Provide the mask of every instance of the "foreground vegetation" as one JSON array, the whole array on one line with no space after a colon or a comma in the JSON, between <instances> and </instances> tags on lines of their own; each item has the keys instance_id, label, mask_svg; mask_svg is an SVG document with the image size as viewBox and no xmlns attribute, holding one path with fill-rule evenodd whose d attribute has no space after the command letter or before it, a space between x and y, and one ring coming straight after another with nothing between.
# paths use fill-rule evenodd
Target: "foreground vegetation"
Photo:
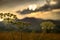
<instances>
[{"instance_id":1,"label":"foreground vegetation","mask_svg":"<svg viewBox=\"0 0 60 40\"><path fill-rule=\"evenodd\" d=\"M0 32L0 40L60 40L60 34L50 33L44 33L46 34L40 33L32 33L34 32L29 33L25 32L22 32L22 37L20 32Z\"/></svg>"},{"instance_id":2,"label":"foreground vegetation","mask_svg":"<svg viewBox=\"0 0 60 40\"><path fill-rule=\"evenodd\" d=\"M4 20L0 23L4 23L2 25L4 24L4 26L0 26L0 40L60 40L60 36L59 38L60 34L56 33L57 32L55 28L56 26L56 24L50 21L43 21L39 23L39 27L38 25L36 29L34 29L35 25L34 27L31 22L28 22L18 21L17 16L13 14L7 13L3 14L2 12L0 15L0 19L2 19ZM37 29L38 27L39 29L40 30ZM60 31L60 30L58 31L59 33ZM31 28L33 29L28 29ZM37 30L39 31L36 31ZM54 34L54 32L55 32L55 33Z\"/></svg>"}]
</instances>

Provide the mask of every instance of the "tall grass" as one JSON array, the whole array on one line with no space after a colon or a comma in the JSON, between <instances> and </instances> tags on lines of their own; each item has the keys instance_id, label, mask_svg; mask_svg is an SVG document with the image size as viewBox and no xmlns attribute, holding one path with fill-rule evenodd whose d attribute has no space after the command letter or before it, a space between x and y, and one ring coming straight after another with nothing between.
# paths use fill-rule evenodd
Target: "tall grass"
<instances>
[{"instance_id":1,"label":"tall grass","mask_svg":"<svg viewBox=\"0 0 60 40\"><path fill-rule=\"evenodd\" d=\"M60 34L50 33L44 33L46 34L40 33L35 33L31 32L31 33L26 32L22 32L22 40L60 40ZM16 31L12 32L0 32L0 40L21 40L21 36L20 32L14 32Z\"/></svg>"}]
</instances>

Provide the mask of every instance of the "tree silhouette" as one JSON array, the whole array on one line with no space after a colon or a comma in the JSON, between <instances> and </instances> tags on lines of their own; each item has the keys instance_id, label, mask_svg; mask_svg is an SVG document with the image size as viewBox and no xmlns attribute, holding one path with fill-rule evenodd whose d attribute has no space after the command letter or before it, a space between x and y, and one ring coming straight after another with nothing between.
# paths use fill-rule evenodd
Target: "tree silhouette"
<instances>
[{"instance_id":1,"label":"tree silhouette","mask_svg":"<svg viewBox=\"0 0 60 40\"><path fill-rule=\"evenodd\" d=\"M23 32L22 31L27 27L31 25L30 23L23 22L19 21L21 22L17 22L13 24L16 25L19 29L19 31L21 38L20 40L22 40L22 34Z\"/></svg>"},{"instance_id":2,"label":"tree silhouette","mask_svg":"<svg viewBox=\"0 0 60 40\"><path fill-rule=\"evenodd\" d=\"M3 13L0 13L0 17L2 20L3 16Z\"/></svg>"},{"instance_id":3,"label":"tree silhouette","mask_svg":"<svg viewBox=\"0 0 60 40\"><path fill-rule=\"evenodd\" d=\"M48 30L54 29L55 25L56 26L53 22L49 21L44 21L46 22L42 22L40 25L42 30L41 38L43 38L43 37L46 33L48 28Z\"/></svg>"},{"instance_id":4,"label":"tree silhouette","mask_svg":"<svg viewBox=\"0 0 60 40\"><path fill-rule=\"evenodd\" d=\"M3 13L3 18L4 16L3 20L4 18L3 22L6 27L7 25L8 30L14 30L9 26L12 25L13 22L17 22L16 21L14 17L13 18L11 17L15 15L10 13L5 13L4 15ZM16 15L15 17L17 18Z\"/></svg>"},{"instance_id":5,"label":"tree silhouette","mask_svg":"<svg viewBox=\"0 0 60 40\"><path fill-rule=\"evenodd\" d=\"M13 24L11 23L16 21L15 18L16 17L17 19L16 14L14 18L13 16L15 15L10 13L6 13L5 12L4 17L3 23L8 27L7 31L11 31L10 33L12 37L12 40L14 40L13 34L12 34L12 30L15 30L9 26L11 25L9 24ZM13 18L12 19L12 17L13 17Z\"/></svg>"},{"instance_id":6,"label":"tree silhouette","mask_svg":"<svg viewBox=\"0 0 60 40\"><path fill-rule=\"evenodd\" d=\"M17 19L16 15L13 15L13 18L16 19Z\"/></svg>"},{"instance_id":7,"label":"tree silhouette","mask_svg":"<svg viewBox=\"0 0 60 40\"><path fill-rule=\"evenodd\" d=\"M45 34L47 29L49 29L47 30L54 29L55 26L57 26L53 23L49 21L45 21L47 22L42 22L40 25L42 29L42 30Z\"/></svg>"},{"instance_id":8,"label":"tree silhouette","mask_svg":"<svg viewBox=\"0 0 60 40\"><path fill-rule=\"evenodd\" d=\"M8 22L6 23L15 22L17 18L17 16L16 15L9 13L5 13L4 16L4 21Z\"/></svg>"}]
</instances>

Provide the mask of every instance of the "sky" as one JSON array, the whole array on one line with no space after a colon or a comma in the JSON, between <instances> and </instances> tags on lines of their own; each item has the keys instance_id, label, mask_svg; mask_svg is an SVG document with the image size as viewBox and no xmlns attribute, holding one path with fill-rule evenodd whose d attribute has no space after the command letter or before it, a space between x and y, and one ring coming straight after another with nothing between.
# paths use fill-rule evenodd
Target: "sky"
<instances>
[{"instance_id":1,"label":"sky","mask_svg":"<svg viewBox=\"0 0 60 40\"><path fill-rule=\"evenodd\" d=\"M14 14L17 15L18 18L21 19L25 18L26 17L33 17L38 18L47 19L60 20L59 18L59 14L52 14L51 11L41 13L41 12L32 13L30 14L22 15L18 13L16 13L16 11L21 10L21 11L29 7L29 5L36 5L38 7L43 6L45 4L45 0L0 0L0 14L1 12L5 13L9 12ZM54 11L56 11L55 9ZM38 17L38 15L39 15L39 16Z\"/></svg>"},{"instance_id":2,"label":"sky","mask_svg":"<svg viewBox=\"0 0 60 40\"><path fill-rule=\"evenodd\" d=\"M3 10L9 10L10 12L11 9L18 10L26 8L30 5L33 4L35 4L39 6L42 4L43 4L44 0L1 0L0 3L0 9Z\"/></svg>"},{"instance_id":3,"label":"sky","mask_svg":"<svg viewBox=\"0 0 60 40\"><path fill-rule=\"evenodd\" d=\"M41 3L45 1L43 0L1 0L0 3L0 7L2 5L6 6L4 5L8 6L9 5L15 6L14 5L18 6L16 5L21 5L32 4L43 4Z\"/></svg>"}]
</instances>

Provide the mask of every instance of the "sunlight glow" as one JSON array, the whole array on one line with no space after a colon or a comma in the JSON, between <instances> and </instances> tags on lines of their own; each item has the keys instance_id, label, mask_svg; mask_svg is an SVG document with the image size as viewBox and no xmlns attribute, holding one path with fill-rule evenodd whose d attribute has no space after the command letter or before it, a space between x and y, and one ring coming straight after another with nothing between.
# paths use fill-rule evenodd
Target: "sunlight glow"
<instances>
[{"instance_id":1,"label":"sunlight glow","mask_svg":"<svg viewBox=\"0 0 60 40\"><path fill-rule=\"evenodd\" d=\"M52 1L50 1L52 2L49 4L54 5L58 2Z\"/></svg>"},{"instance_id":2,"label":"sunlight glow","mask_svg":"<svg viewBox=\"0 0 60 40\"><path fill-rule=\"evenodd\" d=\"M0 19L0 22L4 20L5 19Z\"/></svg>"},{"instance_id":3,"label":"sunlight glow","mask_svg":"<svg viewBox=\"0 0 60 40\"><path fill-rule=\"evenodd\" d=\"M28 6L29 10L33 10L34 11L37 7L37 5L35 4L31 5Z\"/></svg>"}]
</instances>

